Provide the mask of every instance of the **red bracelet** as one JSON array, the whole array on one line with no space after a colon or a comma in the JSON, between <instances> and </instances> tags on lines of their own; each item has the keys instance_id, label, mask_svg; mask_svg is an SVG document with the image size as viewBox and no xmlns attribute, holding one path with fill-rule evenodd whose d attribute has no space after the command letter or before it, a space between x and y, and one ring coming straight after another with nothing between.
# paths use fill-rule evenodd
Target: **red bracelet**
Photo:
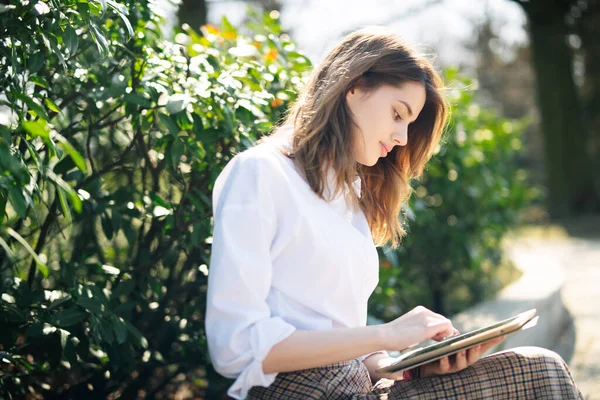
<instances>
[{"instance_id":1,"label":"red bracelet","mask_svg":"<svg viewBox=\"0 0 600 400\"><path fill-rule=\"evenodd\" d=\"M420 367L417 367L412 369L406 370L403 373L403 380L413 380L419 378L420 378Z\"/></svg>"}]
</instances>

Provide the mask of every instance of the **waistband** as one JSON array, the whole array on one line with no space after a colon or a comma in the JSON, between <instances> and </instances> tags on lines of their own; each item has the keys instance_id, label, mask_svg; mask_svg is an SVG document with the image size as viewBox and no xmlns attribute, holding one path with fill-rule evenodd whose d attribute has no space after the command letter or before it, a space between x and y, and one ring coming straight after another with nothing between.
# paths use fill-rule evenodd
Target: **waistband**
<instances>
[{"instance_id":1,"label":"waistband","mask_svg":"<svg viewBox=\"0 0 600 400\"><path fill-rule=\"evenodd\" d=\"M325 370L327 370L340 369L351 365L356 362L361 362L357 359L353 359L351 360L350 360L339 362L329 364L322 366L305 369L301 370L304 371Z\"/></svg>"}]
</instances>

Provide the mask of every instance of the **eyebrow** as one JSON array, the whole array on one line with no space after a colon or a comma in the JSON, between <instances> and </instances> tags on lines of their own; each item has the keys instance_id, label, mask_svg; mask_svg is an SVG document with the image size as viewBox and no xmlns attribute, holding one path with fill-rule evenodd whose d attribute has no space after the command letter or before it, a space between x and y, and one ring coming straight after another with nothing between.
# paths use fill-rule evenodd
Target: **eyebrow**
<instances>
[{"instance_id":1,"label":"eyebrow","mask_svg":"<svg viewBox=\"0 0 600 400\"><path fill-rule=\"evenodd\" d=\"M413 114L412 110L409 104L406 102L402 100L397 100L397 101L402 103L407 107L409 114L409 116L412 116Z\"/></svg>"}]
</instances>

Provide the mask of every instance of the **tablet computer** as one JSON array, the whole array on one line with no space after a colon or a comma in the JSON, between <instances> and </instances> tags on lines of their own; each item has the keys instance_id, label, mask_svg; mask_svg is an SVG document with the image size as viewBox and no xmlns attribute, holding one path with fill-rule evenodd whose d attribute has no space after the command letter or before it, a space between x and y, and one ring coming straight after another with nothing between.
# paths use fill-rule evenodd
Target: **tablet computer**
<instances>
[{"instance_id":1,"label":"tablet computer","mask_svg":"<svg viewBox=\"0 0 600 400\"><path fill-rule=\"evenodd\" d=\"M377 369L377 372L389 373L417 367L477 345L487 341L516 331L522 328L531 321L531 327L537 322L536 309L531 309L515 316L475 330L447 338L442 340L437 343L410 351L397 358L395 362L387 366Z\"/></svg>"}]
</instances>

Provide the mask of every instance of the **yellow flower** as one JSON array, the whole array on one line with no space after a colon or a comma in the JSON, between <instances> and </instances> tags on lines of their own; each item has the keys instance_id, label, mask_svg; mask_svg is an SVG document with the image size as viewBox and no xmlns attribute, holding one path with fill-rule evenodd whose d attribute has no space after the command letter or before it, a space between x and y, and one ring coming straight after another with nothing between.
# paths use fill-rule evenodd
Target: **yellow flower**
<instances>
[{"instance_id":1,"label":"yellow flower","mask_svg":"<svg viewBox=\"0 0 600 400\"><path fill-rule=\"evenodd\" d=\"M272 100L270 104L272 108L275 108L281 106L283 104L283 100L282 100L278 98L274 98L276 99Z\"/></svg>"},{"instance_id":2,"label":"yellow flower","mask_svg":"<svg viewBox=\"0 0 600 400\"><path fill-rule=\"evenodd\" d=\"M278 51L275 49L270 49L266 55L266 60L270 62L274 62L277 59L278 55Z\"/></svg>"}]
</instances>

